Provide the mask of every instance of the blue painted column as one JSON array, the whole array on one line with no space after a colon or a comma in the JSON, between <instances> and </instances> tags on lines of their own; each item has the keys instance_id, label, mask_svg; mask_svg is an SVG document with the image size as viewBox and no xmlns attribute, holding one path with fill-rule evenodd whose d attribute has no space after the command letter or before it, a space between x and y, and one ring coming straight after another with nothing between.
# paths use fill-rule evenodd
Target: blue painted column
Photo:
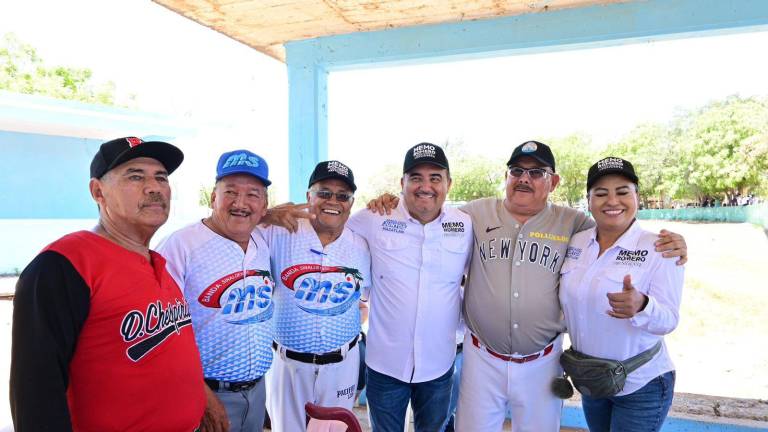
<instances>
[{"instance_id":1,"label":"blue painted column","mask_svg":"<svg viewBox=\"0 0 768 432\"><path fill-rule=\"evenodd\" d=\"M294 202L306 202L307 180L317 162L328 159L327 69L316 61L313 50L293 44L286 44L286 61L288 68L289 103L289 199Z\"/></svg>"}]
</instances>

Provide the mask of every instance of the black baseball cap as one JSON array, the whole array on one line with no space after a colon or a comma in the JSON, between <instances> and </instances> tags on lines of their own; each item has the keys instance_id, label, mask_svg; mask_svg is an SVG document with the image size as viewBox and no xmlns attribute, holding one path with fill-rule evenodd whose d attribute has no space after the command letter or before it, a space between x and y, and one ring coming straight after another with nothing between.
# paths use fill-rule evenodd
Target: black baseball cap
<instances>
[{"instance_id":1,"label":"black baseball cap","mask_svg":"<svg viewBox=\"0 0 768 432\"><path fill-rule=\"evenodd\" d=\"M427 142L423 142L414 146L408 150L405 156L403 168L403 173L406 173L418 165L426 163L434 165L449 170L449 164L446 155L441 147Z\"/></svg>"},{"instance_id":2,"label":"black baseball cap","mask_svg":"<svg viewBox=\"0 0 768 432\"><path fill-rule=\"evenodd\" d=\"M633 166L630 162L620 158L612 157L607 157L600 160L589 168L587 178L587 191L589 191L596 182L603 176L611 174L616 174L624 177L630 180L637 185L639 181Z\"/></svg>"},{"instance_id":3,"label":"black baseball cap","mask_svg":"<svg viewBox=\"0 0 768 432\"><path fill-rule=\"evenodd\" d=\"M119 165L133 159L141 157L148 157L158 160L170 174L178 168L184 159L183 151L169 143L158 141L145 141L136 137L125 137L112 140L101 144L90 165L90 178L101 178L109 171Z\"/></svg>"},{"instance_id":4,"label":"black baseball cap","mask_svg":"<svg viewBox=\"0 0 768 432\"><path fill-rule=\"evenodd\" d=\"M528 141L521 144L514 149L510 158L507 163L507 167L509 167L519 159L526 156L534 159L547 166L551 167L554 172L555 170L555 158L549 146L537 141Z\"/></svg>"},{"instance_id":5,"label":"black baseball cap","mask_svg":"<svg viewBox=\"0 0 768 432\"><path fill-rule=\"evenodd\" d=\"M354 182L354 176L352 170L347 165L335 160L331 160L329 161L324 161L317 164L310 177L308 187L310 187L319 181L329 179L337 179L343 181L351 188L352 192L355 192L357 188Z\"/></svg>"}]
</instances>

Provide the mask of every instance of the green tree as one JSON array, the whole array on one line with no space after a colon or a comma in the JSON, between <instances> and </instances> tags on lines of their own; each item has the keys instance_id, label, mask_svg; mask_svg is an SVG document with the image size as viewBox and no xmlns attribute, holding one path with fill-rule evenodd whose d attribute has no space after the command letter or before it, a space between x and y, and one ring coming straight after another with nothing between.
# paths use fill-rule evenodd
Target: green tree
<instances>
[{"instance_id":1,"label":"green tree","mask_svg":"<svg viewBox=\"0 0 768 432\"><path fill-rule=\"evenodd\" d=\"M745 193L749 190L763 188L766 180L765 173L768 167L768 100L756 98L743 98L732 96L723 101L713 102L690 114L683 129L681 136L683 155L680 161L684 167L683 175L691 191L700 200L725 194L730 197L737 193Z\"/></svg>"},{"instance_id":2,"label":"green tree","mask_svg":"<svg viewBox=\"0 0 768 432\"><path fill-rule=\"evenodd\" d=\"M76 68L60 66L47 66L37 53L34 47L21 41L15 35L8 33L0 41L0 89L18 93L41 95L90 103L113 105L115 88L114 83L97 84L92 81L92 72L86 68Z\"/></svg>"},{"instance_id":3,"label":"green tree","mask_svg":"<svg viewBox=\"0 0 768 432\"><path fill-rule=\"evenodd\" d=\"M552 149L556 159L556 170L560 176L560 182L551 199L556 202L567 203L567 205L573 207L577 205L581 199L585 197L586 175L589 167L595 160L590 137L582 134L573 134L563 137L546 140Z\"/></svg>"},{"instance_id":4,"label":"green tree","mask_svg":"<svg viewBox=\"0 0 768 432\"><path fill-rule=\"evenodd\" d=\"M466 156L455 161L451 161L451 170L452 184L448 199L457 202L467 202L475 199L487 197L500 197L502 193L504 177L504 169L498 162L482 156Z\"/></svg>"}]
</instances>

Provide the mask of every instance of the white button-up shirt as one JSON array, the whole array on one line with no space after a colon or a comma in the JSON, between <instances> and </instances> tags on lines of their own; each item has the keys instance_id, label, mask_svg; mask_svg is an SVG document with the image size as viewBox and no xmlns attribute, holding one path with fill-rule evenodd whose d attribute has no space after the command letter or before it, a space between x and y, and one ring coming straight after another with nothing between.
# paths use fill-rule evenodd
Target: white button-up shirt
<instances>
[{"instance_id":1,"label":"white button-up shirt","mask_svg":"<svg viewBox=\"0 0 768 432\"><path fill-rule=\"evenodd\" d=\"M595 228L578 233L571 239L561 271L561 278L559 295L571 340L575 349L588 355L618 360L625 360L650 348L676 328L679 320L679 312L684 276L683 266L677 266L674 259L663 258L654 248L654 243L658 236L641 228L636 220L631 227L610 247L600 257ZM606 314L611 308L606 293L621 292L623 288L623 279L628 273L631 277L632 285L648 297L648 303L644 310L629 319L618 319ZM661 351L651 360L629 375L624 388L619 396L633 393L661 374L675 369L663 342Z\"/></svg>"},{"instance_id":2,"label":"white button-up shirt","mask_svg":"<svg viewBox=\"0 0 768 432\"><path fill-rule=\"evenodd\" d=\"M391 215L379 215L364 209L351 216L346 226L367 240L371 255L372 284L370 291L370 309L366 356L366 364L376 371L404 382L424 382L440 377L452 367L456 349L455 333L458 327L461 310L460 284L471 253L473 234L470 217L457 209L445 206L436 220L423 225L410 216L405 206L403 198Z\"/></svg>"}]
</instances>

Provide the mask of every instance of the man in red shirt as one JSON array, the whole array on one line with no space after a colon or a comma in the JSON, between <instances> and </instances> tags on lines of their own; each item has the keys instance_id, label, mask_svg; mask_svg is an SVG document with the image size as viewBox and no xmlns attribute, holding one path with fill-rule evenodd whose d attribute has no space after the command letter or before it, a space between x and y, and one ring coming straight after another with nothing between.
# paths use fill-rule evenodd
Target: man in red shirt
<instances>
[{"instance_id":1,"label":"man in red shirt","mask_svg":"<svg viewBox=\"0 0 768 432\"><path fill-rule=\"evenodd\" d=\"M145 142L133 136L110 141L101 145L91 164L90 192L99 209L99 223L91 230L72 233L47 246L27 267L19 278L14 303L10 391L11 411L16 431L42 430L59 431L194 431L200 423L206 404L201 365L192 330L189 308L180 290L165 268L165 259L148 248L151 237L168 218L171 194L168 177L183 161L183 152L165 142Z\"/></svg>"}]
</instances>

